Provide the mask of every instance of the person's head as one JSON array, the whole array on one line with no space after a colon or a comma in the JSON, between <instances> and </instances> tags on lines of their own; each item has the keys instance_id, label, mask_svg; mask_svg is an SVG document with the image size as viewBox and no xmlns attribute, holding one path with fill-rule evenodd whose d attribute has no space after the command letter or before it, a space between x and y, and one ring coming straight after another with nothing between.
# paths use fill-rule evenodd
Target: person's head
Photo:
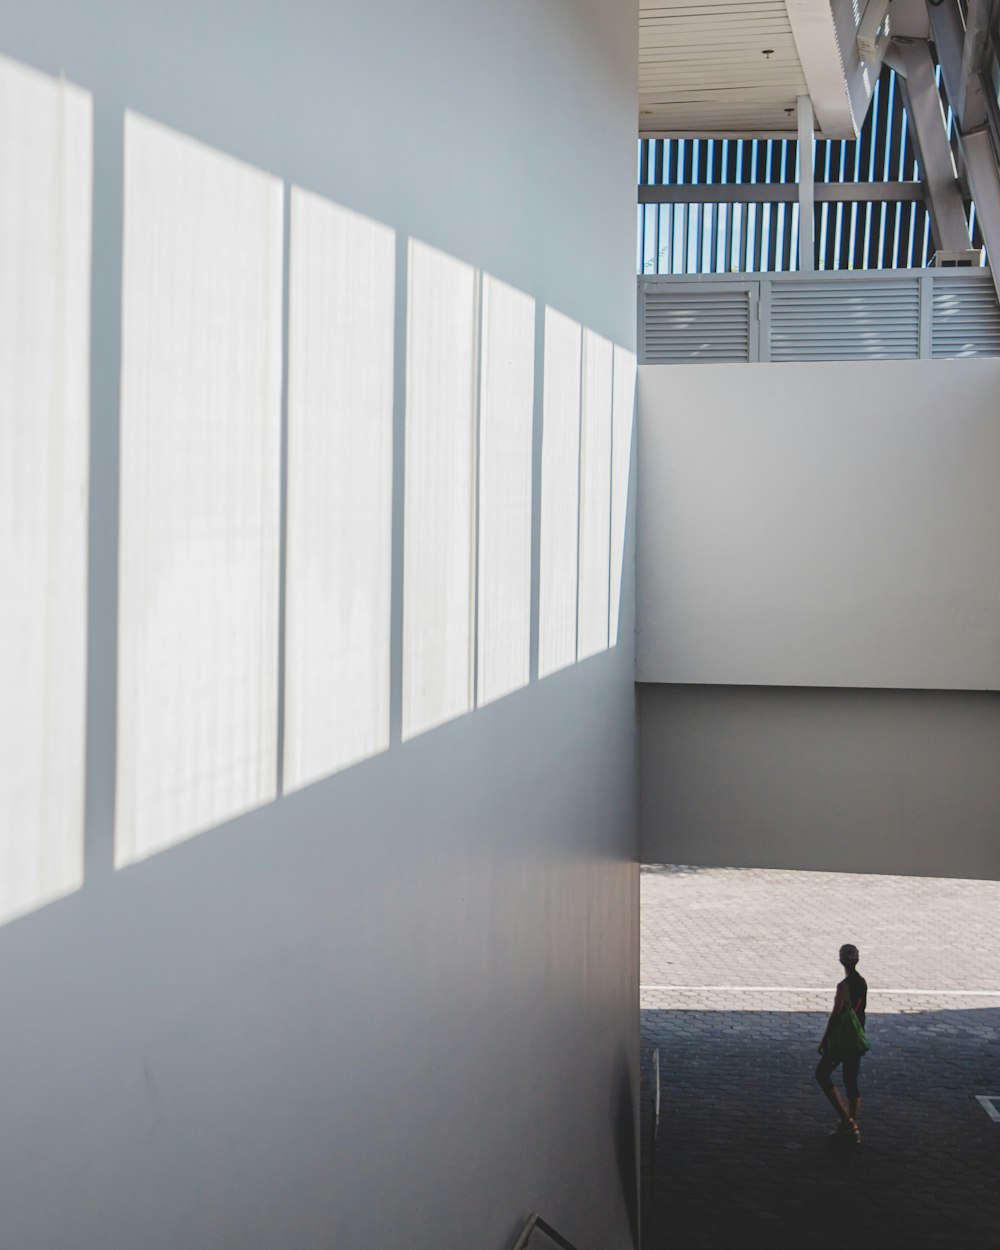
<instances>
[{"instance_id":1,"label":"person's head","mask_svg":"<svg viewBox=\"0 0 1000 1250\"><path fill-rule=\"evenodd\" d=\"M840 947L839 956L839 961L845 969L849 973L855 969L859 959L859 952L857 947L852 944L846 944Z\"/></svg>"}]
</instances>

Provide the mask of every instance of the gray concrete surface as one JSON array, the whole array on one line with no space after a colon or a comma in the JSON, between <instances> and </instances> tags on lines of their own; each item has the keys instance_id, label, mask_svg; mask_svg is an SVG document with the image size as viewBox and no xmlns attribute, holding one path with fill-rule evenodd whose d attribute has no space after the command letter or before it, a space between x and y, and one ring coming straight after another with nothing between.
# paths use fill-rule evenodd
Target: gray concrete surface
<instances>
[{"instance_id":1,"label":"gray concrete surface","mask_svg":"<svg viewBox=\"0 0 1000 1250\"><path fill-rule=\"evenodd\" d=\"M642 684L637 687L640 718L642 858L648 862L695 862L706 865L998 878L1000 870L1000 693L980 691L902 691Z\"/></svg>"},{"instance_id":2,"label":"gray concrete surface","mask_svg":"<svg viewBox=\"0 0 1000 1250\"><path fill-rule=\"evenodd\" d=\"M1000 1094L1000 937L995 926L1000 884L992 882L856 876L848 874L677 868L645 867L642 878L643 1224L646 1250L674 1247L799 1246L993 1246L999 1244L997 1190L1000 1130L976 1101L975 1094ZM868 1030L873 1049L862 1063L862 1144L849 1149L826 1138L836 1121L813 1078L817 1048L838 975L837 949L844 940L857 943L869 989ZM662 1105L658 1133L650 1115L652 1052L660 1053Z\"/></svg>"}]
</instances>

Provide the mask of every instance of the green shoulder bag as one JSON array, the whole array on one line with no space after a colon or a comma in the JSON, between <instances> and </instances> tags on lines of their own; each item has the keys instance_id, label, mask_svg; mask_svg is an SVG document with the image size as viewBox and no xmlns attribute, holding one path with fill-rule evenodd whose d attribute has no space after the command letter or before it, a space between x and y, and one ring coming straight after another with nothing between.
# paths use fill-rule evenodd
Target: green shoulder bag
<instances>
[{"instance_id":1,"label":"green shoulder bag","mask_svg":"<svg viewBox=\"0 0 1000 1250\"><path fill-rule=\"evenodd\" d=\"M848 985L846 992L846 1005L828 1035L826 1049L827 1054L837 1062L864 1054L870 1050L870 1043L854 1009Z\"/></svg>"}]
</instances>

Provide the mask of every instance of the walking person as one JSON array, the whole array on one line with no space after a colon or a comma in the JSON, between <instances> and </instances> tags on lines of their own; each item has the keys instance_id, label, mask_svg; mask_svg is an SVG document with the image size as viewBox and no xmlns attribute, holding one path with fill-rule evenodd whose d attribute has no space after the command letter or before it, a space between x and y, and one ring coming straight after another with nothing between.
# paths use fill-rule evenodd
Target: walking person
<instances>
[{"instance_id":1,"label":"walking person","mask_svg":"<svg viewBox=\"0 0 1000 1250\"><path fill-rule=\"evenodd\" d=\"M860 1098L858 1081L861 1059L868 1047L864 1032L867 991L867 981L856 971L860 953L855 945L845 944L839 950L839 960L847 975L838 985L834 1005L818 1049L821 1056L815 1075L824 1093L836 1111L840 1121L833 1135L860 1145ZM847 1107L832 1079L833 1072L841 1063L848 1102ZM850 1018L853 1013L861 1027L857 1028Z\"/></svg>"}]
</instances>

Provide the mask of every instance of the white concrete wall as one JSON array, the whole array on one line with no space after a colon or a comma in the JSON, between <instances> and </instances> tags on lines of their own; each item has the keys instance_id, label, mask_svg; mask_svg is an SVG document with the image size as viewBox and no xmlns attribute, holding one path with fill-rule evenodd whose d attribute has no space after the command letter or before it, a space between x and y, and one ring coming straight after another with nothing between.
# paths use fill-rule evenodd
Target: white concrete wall
<instances>
[{"instance_id":1,"label":"white concrete wall","mask_svg":"<svg viewBox=\"0 0 1000 1250\"><path fill-rule=\"evenodd\" d=\"M340 1250L505 1250L530 1210L539 1210L584 1249L617 1250L636 1245L637 825L631 578L627 575L620 646L402 745L399 736L401 438L395 470L394 731L390 751L119 873L113 870L115 636L123 112L128 107L395 228L398 262L413 236L483 269L624 345L634 342L634 193L637 18L635 0L433 0L156 3L151 0L41 0L0 14L0 51L90 89L95 101L95 167L88 784L85 887L78 893L0 930L0 990L8 1022L0 1035L0 1241L19 1250L292 1250L336 1246ZM402 431L403 305L397 301L396 432Z\"/></svg>"},{"instance_id":2,"label":"white concrete wall","mask_svg":"<svg viewBox=\"0 0 1000 1250\"><path fill-rule=\"evenodd\" d=\"M987 692L908 691L663 685L640 686L642 856L648 862L1000 879L1000 695Z\"/></svg>"},{"instance_id":3,"label":"white concrete wall","mask_svg":"<svg viewBox=\"0 0 1000 1250\"><path fill-rule=\"evenodd\" d=\"M642 367L639 380L638 677L640 681L753 685L982 690L1000 689L1000 588L996 558L1000 537L1000 418L1000 360Z\"/></svg>"},{"instance_id":4,"label":"white concrete wall","mask_svg":"<svg viewBox=\"0 0 1000 1250\"><path fill-rule=\"evenodd\" d=\"M1000 590L996 558L1000 536L1000 360L642 368L639 383L639 643L642 855L647 861L993 878L1000 875L1000 799L996 763L1000 739Z\"/></svg>"}]
</instances>

